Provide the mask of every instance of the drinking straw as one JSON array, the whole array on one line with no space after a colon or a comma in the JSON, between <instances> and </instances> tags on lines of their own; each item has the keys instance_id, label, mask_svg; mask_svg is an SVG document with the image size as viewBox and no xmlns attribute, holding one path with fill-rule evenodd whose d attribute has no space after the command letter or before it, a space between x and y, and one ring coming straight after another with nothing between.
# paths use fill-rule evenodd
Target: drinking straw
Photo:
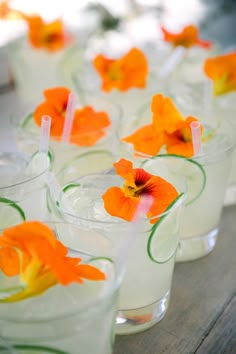
<instances>
[{"instance_id":1,"label":"drinking straw","mask_svg":"<svg viewBox=\"0 0 236 354\"><path fill-rule=\"evenodd\" d=\"M65 143L69 143L69 140L71 132L74 114L75 108L75 95L72 91L69 95L68 100L66 112L65 120L63 128L62 139L63 142Z\"/></svg>"},{"instance_id":2,"label":"drinking straw","mask_svg":"<svg viewBox=\"0 0 236 354\"><path fill-rule=\"evenodd\" d=\"M59 198L62 191L59 183L55 175L51 172L49 172L48 175L48 179L47 181L51 196L52 196L56 204L56 202Z\"/></svg>"},{"instance_id":3,"label":"drinking straw","mask_svg":"<svg viewBox=\"0 0 236 354\"><path fill-rule=\"evenodd\" d=\"M202 149L201 142L201 126L199 122L198 121L194 121L190 124L192 135L192 141L193 145L194 155L195 156L200 154Z\"/></svg>"},{"instance_id":4,"label":"drinking straw","mask_svg":"<svg viewBox=\"0 0 236 354\"><path fill-rule=\"evenodd\" d=\"M160 76L165 77L172 73L172 72L177 65L179 64L183 57L186 52L186 49L182 46L177 46L172 52L170 56L167 59L160 72Z\"/></svg>"},{"instance_id":5,"label":"drinking straw","mask_svg":"<svg viewBox=\"0 0 236 354\"><path fill-rule=\"evenodd\" d=\"M47 115L43 115L41 121L40 139L39 146L39 154L48 154L49 144L50 135L51 121L51 117Z\"/></svg>"}]
</instances>

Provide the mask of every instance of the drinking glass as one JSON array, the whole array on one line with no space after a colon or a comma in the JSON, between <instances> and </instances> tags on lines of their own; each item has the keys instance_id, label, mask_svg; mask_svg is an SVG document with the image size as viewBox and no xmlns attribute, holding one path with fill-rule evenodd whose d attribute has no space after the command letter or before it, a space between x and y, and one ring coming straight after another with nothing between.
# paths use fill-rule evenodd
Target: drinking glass
<instances>
[{"instance_id":1,"label":"drinking glass","mask_svg":"<svg viewBox=\"0 0 236 354\"><path fill-rule=\"evenodd\" d=\"M71 77L73 71L78 72L82 66L83 58L82 50L79 44L75 42L60 50L52 53L42 49L36 49L30 46L25 37L22 37L10 42L7 49L10 66L16 85L16 91L25 104L37 104L41 98L42 91L48 87L59 86L64 86L69 83L67 77Z\"/></svg>"},{"instance_id":2,"label":"drinking glass","mask_svg":"<svg viewBox=\"0 0 236 354\"><path fill-rule=\"evenodd\" d=\"M162 165L157 174L174 184L180 195L163 214L154 216L160 221L152 225L147 218L142 218L142 222L136 230L135 241L130 248L126 250L128 252L125 275L121 287L119 302L119 311L116 321L116 334L126 334L140 332L154 325L163 318L167 310L170 298L171 287L176 251L179 239L179 217L186 194L186 187L185 180L179 175L169 175L170 159L162 158ZM62 219L99 230L109 239L122 238L129 228L130 223L122 219L109 215L104 208L102 196L107 189L112 186L122 186L123 180L111 170L104 174L97 174L80 177L71 182L57 188L50 187L50 196L53 211L58 219ZM72 249L76 249L76 240L69 241L66 233L64 242ZM119 229L120 235L115 231Z\"/></svg>"},{"instance_id":3,"label":"drinking glass","mask_svg":"<svg viewBox=\"0 0 236 354\"><path fill-rule=\"evenodd\" d=\"M186 176L188 184L191 188L189 192L189 197L193 200L190 202L186 202L180 218L180 242L177 250L176 261L181 262L194 260L202 257L208 254L214 249L220 229L220 221L223 208L224 197L228 182L235 145L235 133L230 122L223 121L214 134L210 128L208 133L213 135L210 140L202 146L202 153L189 159L179 156L175 157L176 161L173 170ZM158 161L159 155L143 163L143 167L149 169L151 173L155 173L158 169ZM190 170L185 168L182 161L191 160L196 166L196 174ZM196 188L200 190L199 194L193 198L191 190L195 190ZM202 187L199 189L199 176L202 175Z\"/></svg>"},{"instance_id":4,"label":"drinking glass","mask_svg":"<svg viewBox=\"0 0 236 354\"><path fill-rule=\"evenodd\" d=\"M120 106L123 113L123 120L130 120L136 111L137 107L141 107L147 100L150 95L150 92L157 90L163 91L166 85L166 80L157 76L157 70L155 66L154 68L148 54L148 50L146 53L142 50L146 57L148 64L148 73L146 79L146 86L142 88L136 87L131 87L125 91L121 91L115 88L108 92L102 91L102 81L98 73L93 64L93 60L97 55L102 53L104 55L108 58L119 58L129 51L134 45L133 40L130 42L126 35L115 32L105 34L106 37L99 40L95 38L92 42L90 42L85 54L82 68L80 72L76 71L71 72L70 85L72 85L73 89L80 97L92 96L99 93L100 96L109 101ZM156 58L154 63L158 66ZM132 73L132 68L129 69Z\"/></svg>"},{"instance_id":5,"label":"drinking glass","mask_svg":"<svg viewBox=\"0 0 236 354\"><path fill-rule=\"evenodd\" d=\"M48 289L39 295L19 301L5 303L0 301L0 317L1 336L4 340L2 346L0 343L0 352L4 351L4 345L12 348L11 354L19 353L35 353L76 354L80 353L97 354L112 354L114 339L115 320L117 312L117 304L120 285L123 275L123 266L124 262L123 251L129 243L129 234L123 234L123 237L118 238L114 231L114 241L98 230L93 229L91 223L89 227L67 223L47 222L48 226L52 229L56 237L69 248L68 256L81 258L83 263L94 266L102 271L105 275L106 279L102 281L94 281L84 280L83 284L74 283L66 286L58 284ZM12 277L6 277L0 271L1 285L0 300L13 288ZM73 250L69 249L73 245Z\"/></svg>"},{"instance_id":6,"label":"drinking glass","mask_svg":"<svg viewBox=\"0 0 236 354\"><path fill-rule=\"evenodd\" d=\"M25 155L17 151L15 152L4 152L0 153L0 229L16 224L25 220L31 220L36 219L43 220L48 218L48 213L46 200L47 182L48 174L51 167L51 160L46 156L41 159L39 155L35 155L30 159Z\"/></svg>"}]
</instances>

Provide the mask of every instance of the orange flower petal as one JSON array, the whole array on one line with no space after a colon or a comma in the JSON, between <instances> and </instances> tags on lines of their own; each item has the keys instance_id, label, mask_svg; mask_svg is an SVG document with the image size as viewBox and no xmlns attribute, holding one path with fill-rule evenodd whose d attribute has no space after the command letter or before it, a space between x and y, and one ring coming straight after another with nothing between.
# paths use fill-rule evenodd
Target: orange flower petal
<instances>
[{"instance_id":1,"label":"orange flower petal","mask_svg":"<svg viewBox=\"0 0 236 354\"><path fill-rule=\"evenodd\" d=\"M133 198L127 197L125 196L123 191L118 187L110 187L105 193L102 197L104 202L104 206L106 210L110 215L114 216L119 217L127 221L131 221L133 218L139 202L139 198Z\"/></svg>"},{"instance_id":2,"label":"orange flower petal","mask_svg":"<svg viewBox=\"0 0 236 354\"><path fill-rule=\"evenodd\" d=\"M157 132L153 124L149 124L151 125L146 125L140 128L132 134L126 137L121 139L124 143L125 142L133 144L133 149L134 147L135 152L138 152L153 156L154 155L158 154L164 142L164 136L162 132Z\"/></svg>"},{"instance_id":3,"label":"orange flower petal","mask_svg":"<svg viewBox=\"0 0 236 354\"><path fill-rule=\"evenodd\" d=\"M93 266L85 264L80 264L78 267L78 273L80 277L85 279L92 280L105 280L106 278L104 273L98 269Z\"/></svg>"},{"instance_id":4,"label":"orange flower petal","mask_svg":"<svg viewBox=\"0 0 236 354\"><path fill-rule=\"evenodd\" d=\"M104 136L106 135L106 128L111 124L110 120L106 112L96 112L91 106L86 106L81 109L77 109L75 112L72 128L70 142L76 144L80 146L91 146L93 145Z\"/></svg>"},{"instance_id":5,"label":"orange flower petal","mask_svg":"<svg viewBox=\"0 0 236 354\"><path fill-rule=\"evenodd\" d=\"M26 253L27 253L30 248L35 250L35 252L41 252L43 247L37 248L38 244L42 242L46 243L64 255L67 253L67 249L56 239L53 231L46 225L40 222L34 221L24 222L18 225L5 229L2 234L0 238L0 247L12 247L14 246L19 249Z\"/></svg>"},{"instance_id":6,"label":"orange flower petal","mask_svg":"<svg viewBox=\"0 0 236 354\"><path fill-rule=\"evenodd\" d=\"M214 85L214 94L219 95L234 91L236 90L236 52L232 52L227 54L207 59L204 64L204 71L207 76L213 81Z\"/></svg>"},{"instance_id":7,"label":"orange flower petal","mask_svg":"<svg viewBox=\"0 0 236 354\"><path fill-rule=\"evenodd\" d=\"M129 52L122 57L116 60L116 59L107 58L101 54L95 57L93 64L95 68L98 72L102 80L102 91L108 92L115 88L121 91L126 91L134 87L138 88L142 88L146 87L146 82L148 71L148 65L147 60L143 52L136 48L132 48Z\"/></svg>"},{"instance_id":8,"label":"orange flower petal","mask_svg":"<svg viewBox=\"0 0 236 354\"><path fill-rule=\"evenodd\" d=\"M180 121L176 126L176 130L171 134L167 134L166 137L166 147L167 153L180 155L183 156L188 157L192 157L194 154L192 140L191 123L194 121L199 121L195 118L193 117L189 117L184 121ZM203 131L203 128L201 125L201 135Z\"/></svg>"},{"instance_id":9,"label":"orange flower petal","mask_svg":"<svg viewBox=\"0 0 236 354\"><path fill-rule=\"evenodd\" d=\"M168 144L166 148L168 154L174 154L186 157L192 157L194 154L193 146L192 142L180 142L179 139L174 140L173 138L171 144Z\"/></svg>"},{"instance_id":10,"label":"orange flower petal","mask_svg":"<svg viewBox=\"0 0 236 354\"><path fill-rule=\"evenodd\" d=\"M35 120L36 125L40 127L41 125L41 120L43 115L49 115L51 118L51 128L50 133L51 137L54 137L60 139L61 136L63 131L64 121L65 120L63 116L58 112L54 105L49 102L44 102L38 106L33 114L34 122Z\"/></svg>"},{"instance_id":11,"label":"orange flower petal","mask_svg":"<svg viewBox=\"0 0 236 354\"><path fill-rule=\"evenodd\" d=\"M82 132L75 134L74 132L73 134L70 138L70 143L73 144L83 147L87 147L95 145L98 141L106 135L105 132L101 131L91 132Z\"/></svg>"},{"instance_id":12,"label":"orange flower petal","mask_svg":"<svg viewBox=\"0 0 236 354\"><path fill-rule=\"evenodd\" d=\"M168 133L172 133L176 129L176 125L179 121L184 120L184 118L174 105L171 99L160 94L158 94L154 96L153 95L151 107L153 114L153 126L155 127L156 131L164 131Z\"/></svg>"},{"instance_id":13,"label":"orange flower petal","mask_svg":"<svg viewBox=\"0 0 236 354\"><path fill-rule=\"evenodd\" d=\"M143 52L137 48L133 48L121 59L122 63L122 69L124 77L124 79L121 83L120 87L118 88L122 91L125 91L133 87L141 88L145 88L146 87L146 83L148 72L148 63L146 58Z\"/></svg>"},{"instance_id":14,"label":"orange flower petal","mask_svg":"<svg viewBox=\"0 0 236 354\"><path fill-rule=\"evenodd\" d=\"M4 247L6 248L0 248L0 269L5 275L10 276L14 276L18 274L20 269L20 265L18 253L14 249L9 247Z\"/></svg>"},{"instance_id":15,"label":"orange flower petal","mask_svg":"<svg viewBox=\"0 0 236 354\"><path fill-rule=\"evenodd\" d=\"M47 101L54 105L58 112L62 113L64 112L65 113L67 107L68 99L70 92L71 91L67 88L62 86L63 87L56 87L44 90L44 92L43 93L46 100Z\"/></svg>"},{"instance_id":16,"label":"orange flower petal","mask_svg":"<svg viewBox=\"0 0 236 354\"><path fill-rule=\"evenodd\" d=\"M114 167L117 174L127 180L132 183L134 182L135 173L132 162L123 158L117 162L113 164Z\"/></svg>"},{"instance_id":17,"label":"orange flower petal","mask_svg":"<svg viewBox=\"0 0 236 354\"><path fill-rule=\"evenodd\" d=\"M192 25L189 25L185 27L184 26L183 30L178 33L172 33L168 31L163 27L161 27L161 28L164 38L165 41L171 43L174 47L178 46L182 46L186 48L189 48L196 45L200 46L204 48L210 48L213 44L209 41L204 41L199 38L199 33L197 27L196 27Z\"/></svg>"},{"instance_id":18,"label":"orange flower petal","mask_svg":"<svg viewBox=\"0 0 236 354\"><path fill-rule=\"evenodd\" d=\"M149 222L154 223L158 220L154 217L163 213L172 202L176 199L178 195L177 191L173 185L162 178L157 176L152 176L148 182L145 189L150 190L150 194L153 198L153 203L147 215L148 215L149 218L154 218Z\"/></svg>"},{"instance_id":19,"label":"orange flower petal","mask_svg":"<svg viewBox=\"0 0 236 354\"><path fill-rule=\"evenodd\" d=\"M28 38L30 43L33 47L37 49L42 47L41 38L41 33L43 26L43 21L41 17L36 15L34 16L27 16L26 14L25 19L27 21L28 27Z\"/></svg>"}]
</instances>

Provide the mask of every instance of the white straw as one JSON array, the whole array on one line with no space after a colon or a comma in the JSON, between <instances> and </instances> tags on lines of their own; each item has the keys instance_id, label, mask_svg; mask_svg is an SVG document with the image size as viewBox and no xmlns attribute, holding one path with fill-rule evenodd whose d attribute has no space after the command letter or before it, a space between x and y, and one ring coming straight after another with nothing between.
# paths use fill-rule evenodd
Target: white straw
<instances>
[{"instance_id":1,"label":"white straw","mask_svg":"<svg viewBox=\"0 0 236 354\"><path fill-rule=\"evenodd\" d=\"M51 117L47 115L43 115L45 116L42 116L41 123L40 139L39 146L39 151L40 155L42 153L47 155L48 154L49 144L50 135L51 121Z\"/></svg>"},{"instance_id":2,"label":"white straw","mask_svg":"<svg viewBox=\"0 0 236 354\"><path fill-rule=\"evenodd\" d=\"M172 73L172 72L182 59L186 51L186 50L183 46L179 46L175 48L172 53L167 59L165 63L161 69L160 74L161 77L165 77Z\"/></svg>"},{"instance_id":3,"label":"white straw","mask_svg":"<svg viewBox=\"0 0 236 354\"><path fill-rule=\"evenodd\" d=\"M75 107L75 95L72 91L69 95L68 100L66 112L65 120L63 128L62 141L66 143L70 142L69 141L70 136L73 122Z\"/></svg>"},{"instance_id":4,"label":"white straw","mask_svg":"<svg viewBox=\"0 0 236 354\"><path fill-rule=\"evenodd\" d=\"M192 141L193 145L194 155L195 156L200 154L202 150L201 141L201 125L198 121L194 121L190 124L192 135Z\"/></svg>"}]
</instances>

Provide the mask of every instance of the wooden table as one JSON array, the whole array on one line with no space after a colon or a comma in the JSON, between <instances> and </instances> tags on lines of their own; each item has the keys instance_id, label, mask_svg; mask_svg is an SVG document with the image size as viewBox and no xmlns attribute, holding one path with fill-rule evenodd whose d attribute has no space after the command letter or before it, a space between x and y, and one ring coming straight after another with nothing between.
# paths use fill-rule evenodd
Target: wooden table
<instances>
[{"instance_id":1,"label":"wooden table","mask_svg":"<svg viewBox=\"0 0 236 354\"><path fill-rule=\"evenodd\" d=\"M211 254L199 260L176 265L174 274L170 306L164 319L152 328L144 332L138 334L123 336L117 336L115 344L114 354L219 354L236 354L236 206L231 206L224 209L220 226L220 231L218 240L215 248Z\"/></svg>"}]
</instances>

